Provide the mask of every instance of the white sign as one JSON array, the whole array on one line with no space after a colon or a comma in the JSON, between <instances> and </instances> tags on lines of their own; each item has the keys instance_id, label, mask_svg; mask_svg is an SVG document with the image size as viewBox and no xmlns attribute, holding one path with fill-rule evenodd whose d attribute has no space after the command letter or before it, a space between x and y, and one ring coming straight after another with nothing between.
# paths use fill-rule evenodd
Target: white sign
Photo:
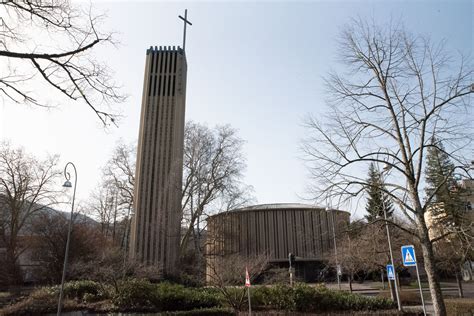
<instances>
[{"instance_id":1,"label":"white sign","mask_svg":"<svg viewBox=\"0 0 474 316\"><path fill-rule=\"evenodd\" d=\"M250 287L251 286L250 281L250 279L247 267L246 268L245 286L247 287Z\"/></svg>"}]
</instances>

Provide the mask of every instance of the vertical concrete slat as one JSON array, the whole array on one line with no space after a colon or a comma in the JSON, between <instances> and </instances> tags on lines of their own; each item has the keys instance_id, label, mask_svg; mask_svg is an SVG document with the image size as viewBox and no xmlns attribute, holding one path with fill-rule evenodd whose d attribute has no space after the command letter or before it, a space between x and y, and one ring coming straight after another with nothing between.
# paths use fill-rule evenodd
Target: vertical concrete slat
<instances>
[{"instance_id":1,"label":"vertical concrete slat","mask_svg":"<svg viewBox=\"0 0 474 316\"><path fill-rule=\"evenodd\" d=\"M130 236L130 257L133 259L137 258L138 243L139 239L137 235L140 230L137 226L140 225L139 217L141 213L139 210L139 204L137 204L137 200L135 198L134 205L134 215L132 221ZM134 197L138 196L139 194L140 181L142 180L141 173L143 162L142 163L143 157L142 152L144 145L144 129L140 127L139 131L137 149L136 168L135 172L136 176L136 186L134 189ZM147 108L146 104L148 93L149 81L148 70L150 66L150 62L152 54L150 48L147 52L147 55L145 65L144 80L142 98L140 121L140 126L144 126L146 116Z\"/></svg>"},{"instance_id":2,"label":"vertical concrete slat","mask_svg":"<svg viewBox=\"0 0 474 316\"><path fill-rule=\"evenodd\" d=\"M140 233L139 246L140 260L146 260L145 253L145 247L147 243L147 228L148 212L147 203L149 196L148 194L142 194L148 190L149 184L149 177L143 176L150 171L150 156L149 151L151 139L151 133L153 125L151 118L153 110L149 105L151 98L151 89L147 96L146 102L147 110L147 114L145 119L144 132L144 141L145 145L143 149L144 156L143 171L142 175L143 179L141 183L143 185L140 189L141 193L140 200L140 214L141 212L140 221L140 226L141 230ZM151 63L148 75L150 82L153 82L153 70L155 59L155 53L153 52L150 57L151 59ZM150 84L149 89L153 86Z\"/></svg>"},{"instance_id":3,"label":"vertical concrete slat","mask_svg":"<svg viewBox=\"0 0 474 316\"><path fill-rule=\"evenodd\" d=\"M150 208L152 212L152 218L151 235L152 237L150 246L152 251L150 256L151 262L155 265L159 261L157 251L159 239L158 234L160 227L158 222L158 218L160 211L158 203L161 195L159 191L158 179L160 178L159 168L160 160L162 159L159 153L161 137L160 136L159 129L161 117L160 112L161 105L160 103L161 99L160 88L161 80L159 71L162 61L162 54L160 50L157 53L156 68L156 80L154 84L155 88L155 99L152 105L155 113L154 118L155 125L154 126L154 131L153 154L155 158L153 165L154 172L154 176L152 180L152 189L153 194Z\"/></svg>"}]
</instances>

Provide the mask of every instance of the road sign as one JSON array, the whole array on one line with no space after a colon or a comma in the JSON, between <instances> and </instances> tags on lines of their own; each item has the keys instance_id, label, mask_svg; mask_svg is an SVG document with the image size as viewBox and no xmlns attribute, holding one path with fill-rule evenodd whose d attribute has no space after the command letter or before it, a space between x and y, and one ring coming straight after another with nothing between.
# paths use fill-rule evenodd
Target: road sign
<instances>
[{"instance_id":1,"label":"road sign","mask_svg":"<svg viewBox=\"0 0 474 316\"><path fill-rule=\"evenodd\" d=\"M407 245L401 247L403 263L404 266L416 266L417 262L416 261L415 250L413 245Z\"/></svg>"},{"instance_id":2,"label":"road sign","mask_svg":"<svg viewBox=\"0 0 474 316\"><path fill-rule=\"evenodd\" d=\"M250 281L250 279L247 267L246 266L245 277L245 285L246 287L250 287L251 286Z\"/></svg>"},{"instance_id":3,"label":"road sign","mask_svg":"<svg viewBox=\"0 0 474 316\"><path fill-rule=\"evenodd\" d=\"M415 266L417 275L418 282L420 293L421 300L423 308L424 315L427 315L426 310L421 283L418 267L416 259L415 250L413 245L407 245L401 247L402 257L404 266Z\"/></svg>"},{"instance_id":4,"label":"road sign","mask_svg":"<svg viewBox=\"0 0 474 316\"><path fill-rule=\"evenodd\" d=\"M387 270L387 276L389 280L395 280L395 277L393 265L390 264L386 266Z\"/></svg>"}]
</instances>

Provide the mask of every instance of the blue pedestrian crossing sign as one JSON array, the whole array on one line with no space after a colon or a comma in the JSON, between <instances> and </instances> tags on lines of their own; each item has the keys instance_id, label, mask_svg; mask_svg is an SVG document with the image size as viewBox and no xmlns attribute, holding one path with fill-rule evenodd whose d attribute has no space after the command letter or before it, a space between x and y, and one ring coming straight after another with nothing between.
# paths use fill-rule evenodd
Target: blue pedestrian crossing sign
<instances>
[{"instance_id":1,"label":"blue pedestrian crossing sign","mask_svg":"<svg viewBox=\"0 0 474 316\"><path fill-rule=\"evenodd\" d=\"M393 265L389 264L386 266L387 270L387 278L390 280L395 280L395 277Z\"/></svg>"},{"instance_id":2,"label":"blue pedestrian crossing sign","mask_svg":"<svg viewBox=\"0 0 474 316\"><path fill-rule=\"evenodd\" d=\"M416 266L416 261L415 250L413 245L412 245L401 246L403 265L406 266Z\"/></svg>"}]
</instances>

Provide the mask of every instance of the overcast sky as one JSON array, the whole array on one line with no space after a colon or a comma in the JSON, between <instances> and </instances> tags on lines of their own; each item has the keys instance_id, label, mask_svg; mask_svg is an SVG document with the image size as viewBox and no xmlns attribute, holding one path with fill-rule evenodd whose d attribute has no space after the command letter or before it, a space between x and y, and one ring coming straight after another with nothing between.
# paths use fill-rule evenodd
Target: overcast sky
<instances>
[{"instance_id":1,"label":"overcast sky","mask_svg":"<svg viewBox=\"0 0 474 316\"><path fill-rule=\"evenodd\" d=\"M108 62L129 98L119 109L125 115L118 128L103 129L94 114L82 103L66 102L56 109L48 110L30 108L4 101L0 106L0 138L9 140L13 145L20 145L35 155L60 154L62 165L72 160L78 167L78 196L84 200L98 183L101 168L110 156L112 150L119 137L130 143L137 140L146 49L151 45L182 45L182 21L176 17L188 8L188 18L193 24L188 30L187 47L188 68L186 118L213 126L217 124L232 124L246 142L244 149L248 165L245 182L254 186L258 203L301 202L305 194L307 179L298 144L306 134L301 122L308 113L318 114L325 111L325 98L322 78L331 68L337 68L336 39L338 32L354 17L373 18L379 23L394 20L402 20L408 30L414 33L429 35L436 41L447 39L447 48L468 54L472 52L473 36L473 1L390 1L369 1L257 2L119 2L108 1L93 3L96 12L108 13L103 29L116 31L121 42L117 48L109 46L96 51L98 58Z\"/></svg>"}]
</instances>

